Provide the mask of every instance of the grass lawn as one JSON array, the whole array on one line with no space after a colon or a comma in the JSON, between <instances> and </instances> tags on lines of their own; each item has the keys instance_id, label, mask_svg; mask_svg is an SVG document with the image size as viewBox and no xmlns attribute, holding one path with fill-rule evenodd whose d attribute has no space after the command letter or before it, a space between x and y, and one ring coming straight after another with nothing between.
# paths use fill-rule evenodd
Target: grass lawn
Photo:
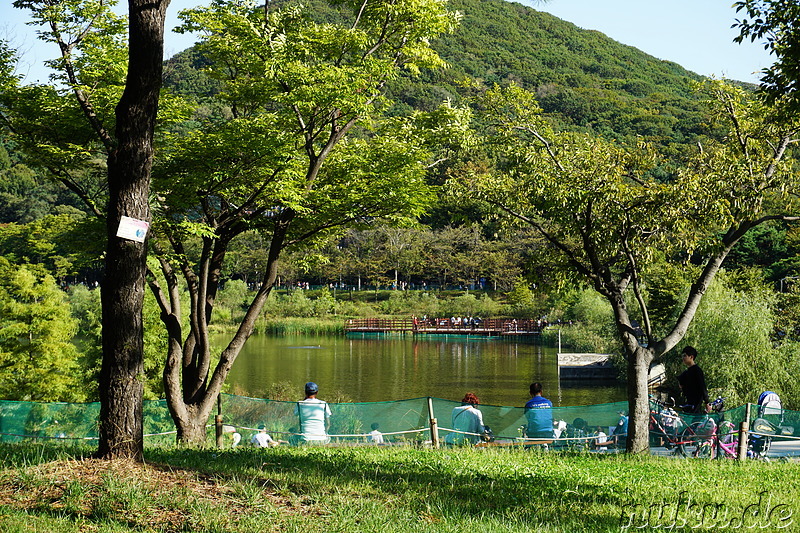
<instances>
[{"instance_id":1,"label":"grass lawn","mask_svg":"<svg viewBox=\"0 0 800 533\"><path fill-rule=\"evenodd\" d=\"M245 532L279 531L296 532L454 532L701 531L735 530L800 531L800 465L792 463L737 462L494 449L334 448L242 448L228 451L155 448L146 449L146 464L86 459L92 448L1 444L0 449L0 532L87 532L160 531Z\"/></svg>"}]
</instances>

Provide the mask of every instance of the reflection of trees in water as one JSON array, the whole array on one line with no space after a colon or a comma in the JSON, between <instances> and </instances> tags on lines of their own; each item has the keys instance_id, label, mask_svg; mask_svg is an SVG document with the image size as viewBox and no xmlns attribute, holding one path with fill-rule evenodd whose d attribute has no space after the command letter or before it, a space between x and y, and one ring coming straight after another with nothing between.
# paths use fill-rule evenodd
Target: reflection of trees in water
<instances>
[{"instance_id":1,"label":"reflection of trees in water","mask_svg":"<svg viewBox=\"0 0 800 533\"><path fill-rule=\"evenodd\" d=\"M574 405L582 403L599 403L625 399L623 385L614 385L598 390L583 384L571 385L563 390L559 401L556 349L548 345L520 342L516 340L490 339L469 340L438 337L426 339L406 335L378 337L313 337L299 336L291 339L291 346L321 345L319 350L286 349L287 339L269 339L259 335L251 350L247 345L234 366L230 382L233 391L239 394L285 400L296 400L303 383L312 378L322 386L321 399L332 402L400 400L428 396L459 400L470 390L478 394L482 402L499 405L522 406L527 399L528 386L534 381L542 381L551 400L560 405ZM289 395L280 397L267 393L270 385L277 382L288 382L291 386Z\"/></svg>"}]
</instances>

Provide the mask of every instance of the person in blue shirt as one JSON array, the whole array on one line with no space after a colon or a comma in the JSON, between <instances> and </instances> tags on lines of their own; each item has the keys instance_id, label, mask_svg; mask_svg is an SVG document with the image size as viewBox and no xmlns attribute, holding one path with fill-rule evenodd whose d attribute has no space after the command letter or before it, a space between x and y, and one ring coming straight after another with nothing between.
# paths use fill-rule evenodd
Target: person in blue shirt
<instances>
[{"instance_id":1,"label":"person in blue shirt","mask_svg":"<svg viewBox=\"0 0 800 533\"><path fill-rule=\"evenodd\" d=\"M529 389L531 398L526 404L524 410L527 421L526 436L529 438L543 438L550 439L554 438L553 427L552 403L547 399L542 396L543 387L541 383L536 382L531 384Z\"/></svg>"}]
</instances>

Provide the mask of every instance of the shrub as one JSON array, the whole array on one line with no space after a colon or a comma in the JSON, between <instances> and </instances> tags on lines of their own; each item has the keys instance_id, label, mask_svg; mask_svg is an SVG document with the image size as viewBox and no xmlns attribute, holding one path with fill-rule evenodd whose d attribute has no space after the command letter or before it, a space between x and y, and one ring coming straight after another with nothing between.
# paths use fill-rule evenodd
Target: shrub
<instances>
[{"instance_id":1,"label":"shrub","mask_svg":"<svg viewBox=\"0 0 800 533\"><path fill-rule=\"evenodd\" d=\"M240 321L246 308L250 304L253 295L244 281L240 280L230 280L225 283L223 288L218 293L215 304L215 319L221 322L236 322Z\"/></svg>"}]
</instances>

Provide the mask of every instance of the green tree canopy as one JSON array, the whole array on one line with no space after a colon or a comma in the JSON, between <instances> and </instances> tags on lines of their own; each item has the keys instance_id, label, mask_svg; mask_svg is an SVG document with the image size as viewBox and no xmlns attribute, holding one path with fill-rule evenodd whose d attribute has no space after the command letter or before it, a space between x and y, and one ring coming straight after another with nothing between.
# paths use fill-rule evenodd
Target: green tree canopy
<instances>
[{"instance_id":1,"label":"green tree canopy","mask_svg":"<svg viewBox=\"0 0 800 533\"><path fill-rule=\"evenodd\" d=\"M613 310L617 332L625 350L631 423L628 444L629 451L640 452L648 447L648 412L647 376L650 364L673 348L686 334L703 296L727 255L749 230L772 220L796 220L800 211L794 196L798 183L793 161L786 157L788 147L797 140L798 123L779 120L774 112L741 90L719 82L708 82L703 88L715 113L709 118L720 123L729 133L724 142L710 142L704 145L673 181L661 182L649 173L657 161L647 146L626 147L588 135L554 131L542 114L532 94L517 87L489 90L481 101L482 126L494 157L487 173L465 173L454 180L454 191L482 199L519 222L535 227L561 256L565 269L571 269L608 300ZM671 323L653 327L645 292L647 268L663 252L669 257L687 258L697 253L701 264L678 316ZM634 322L642 324L642 339Z\"/></svg>"},{"instance_id":2,"label":"green tree canopy","mask_svg":"<svg viewBox=\"0 0 800 533\"><path fill-rule=\"evenodd\" d=\"M769 102L773 104L780 100L785 100L784 104L790 113L797 113L800 109L800 28L797 23L800 18L800 6L797 2L782 0L742 0L734 3L737 13L743 13L745 17L736 20L734 26L740 30L740 35L734 40L740 42L748 38L754 42L761 39L765 49L775 56L775 63L762 71L761 87Z\"/></svg>"},{"instance_id":3,"label":"green tree canopy","mask_svg":"<svg viewBox=\"0 0 800 533\"><path fill-rule=\"evenodd\" d=\"M54 280L43 268L30 265L14 265L0 256L0 370L0 396L4 399L39 401L81 401L86 397L78 361L78 351L72 343L72 339L77 330L77 322L71 317L69 304L63 292L59 289Z\"/></svg>"},{"instance_id":4,"label":"green tree canopy","mask_svg":"<svg viewBox=\"0 0 800 533\"><path fill-rule=\"evenodd\" d=\"M386 117L385 85L402 71L413 72L443 64L428 41L454 28L458 18L439 0L379 2L331 1L339 17L335 22L315 22L307 9L295 4L258 5L252 1L215 1L209 6L183 11L181 30L202 34L198 48L209 61L208 75L219 84L218 102L226 113L196 117L197 128L167 135L155 173L160 215L155 228L160 238L154 245L161 272L149 279L171 338L165 377L166 393L181 441L195 442L205 440L205 422L230 369L276 281L278 260L283 250L319 240L346 227L379 218L399 220L420 215L433 197L425 178L428 166L435 163L429 142L433 123L440 138L463 136L465 111L451 106L403 117ZM251 229L261 235L268 252L259 276L259 287L238 329L217 360L211 353L208 332L220 283L226 273L226 258L232 241ZM183 275L191 297L187 332L181 310L178 274Z\"/></svg>"}]
</instances>

